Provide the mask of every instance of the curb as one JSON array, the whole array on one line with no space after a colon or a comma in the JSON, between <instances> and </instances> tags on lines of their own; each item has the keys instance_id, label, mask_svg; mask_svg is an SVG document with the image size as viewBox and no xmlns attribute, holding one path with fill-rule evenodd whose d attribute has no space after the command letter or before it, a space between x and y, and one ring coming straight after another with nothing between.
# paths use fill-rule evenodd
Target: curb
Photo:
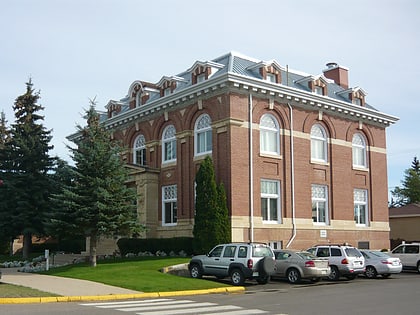
<instances>
[{"instance_id":1,"label":"curb","mask_svg":"<svg viewBox=\"0 0 420 315\"><path fill-rule=\"evenodd\" d=\"M241 293L245 291L245 287L241 286L236 287L230 287L209 289L197 290L172 291L170 292L153 292L149 293L127 294L104 295L94 296L75 296L53 297L38 297L16 298L0 298L0 304L25 304L42 303L65 302L99 301L119 300L126 299L149 298L154 298L175 296L194 295L198 295L222 293Z\"/></svg>"}]
</instances>

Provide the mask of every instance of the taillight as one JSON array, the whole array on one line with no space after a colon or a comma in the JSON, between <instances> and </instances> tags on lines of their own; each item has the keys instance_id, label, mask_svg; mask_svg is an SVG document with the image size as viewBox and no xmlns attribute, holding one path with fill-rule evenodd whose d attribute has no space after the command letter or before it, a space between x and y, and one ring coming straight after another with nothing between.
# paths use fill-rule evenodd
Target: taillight
<instances>
[{"instance_id":1,"label":"taillight","mask_svg":"<svg viewBox=\"0 0 420 315\"><path fill-rule=\"evenodd\" d=\"M343 260L342 258L341 264L349 264L348 260L345 258Z\"/></svg>"},{"instance_id":2,"label":"taillight","mask_svg":"<svg viewBox=\"0 0 420 315\"><path fill-rule=\"evenodd\" d=\"M315 267L315 265L314 261L310 260L311 261L306 261L305 263L305 267Z\"/></svg>"},{"instance_id":3,"label":"taillight","mask_svg":"<svg viewBox=\"0 0 420 315\"><path fill-rule=\"evenodd\" d=\"M382 264L392 264L392 262L385 260L381 261Z\"/></svg>"},{"instance_id":4,"label":"taillight","mask_svg":"<svg viewBox=\"0 0 420 315\"><path fill-rule=\"evenodd\" d=\"M248 259L247 263L247 267L250 269L254 268L253 267L253 260L252 259Z\"/></svg>"}]
</instances>

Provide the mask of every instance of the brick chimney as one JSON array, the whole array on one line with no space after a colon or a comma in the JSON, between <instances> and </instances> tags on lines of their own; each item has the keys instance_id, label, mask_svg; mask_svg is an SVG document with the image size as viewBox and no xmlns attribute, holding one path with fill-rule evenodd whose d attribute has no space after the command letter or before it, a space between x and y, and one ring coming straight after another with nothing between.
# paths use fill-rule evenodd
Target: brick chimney
<instances>
[{"instance_id":1,"label":"brick chimney","mask_svg":"<svg viewBox=\"0 0 420 315\"><path fill-rule=\"evenodd\" d=\"M327 78L334 80L335 83L339 85L345 89L348 89L349 85L348 78L348 68L343 67L334 62L326 63L327 69L323 70L324 76Z\"/></svg>"}]
</instances>

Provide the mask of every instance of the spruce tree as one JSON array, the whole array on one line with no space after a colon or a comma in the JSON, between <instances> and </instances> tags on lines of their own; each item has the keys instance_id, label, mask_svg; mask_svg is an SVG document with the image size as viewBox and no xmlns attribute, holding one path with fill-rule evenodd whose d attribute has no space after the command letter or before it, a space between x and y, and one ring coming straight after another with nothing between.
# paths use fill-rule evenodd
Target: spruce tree
<instances>
[{"instance_id":1,"label":"spruce tree","mask_svg":"<svg viewBox=\"0 0 420 315\"><path fill-rule=\"evenodd\" d=\"M111 140L110 134L100 123L100 116L95 110L95 104L92 100L89 110L86 111L87 121L87 126L83 128L78 126L79 133L81 138L76 141L77 148L70 148L75 165L71 170L73 179L72 184L65 187L61 193L53 198L60 212L54 220L56 224L62 224L67 230L90 238L90 258L91 266L96 267L96 249L99 238L103 236L109 237L120 235L128 236L132 232L139 231L140 227L137 221L136 202L137 195L135 191L125 185L128 175L121 157L122 149L116 142Z\"/></svg>"},{"instance_id":2,"label":"spruce tree","mask_svg":"<svg viewBox=\"0 0 420 315\"><path fill-rule=\"evenodd\" d=\"M210 157L206 157L200 166L196 176L196 204L195 220L193 230L194 239L193 244L195 253L206 253L214 246L220 243L230 242L230 226L226 202L226 198L223 186L217 187L213 164Z\"/></svg>"},{"instance_id":3,"label":"spruce tree","mask_svg":"<svg viewBox=\"0 0 420 315\"><path fill-rule=\"evenodd\" d=\"M3 161L3 170L6 174L5 182L7 187L7 216L2 218L2 228L7 229L8 236L12 238L23 234L23 258L27 258L31 249L33 234L40 235L45 231L43 225L48 205L50 182L47 174L51 168L53 161L48 152L53 148L50 144L51 138L51 131L45 129L42 123L45 118L38 113L44 109L38 102L40 94L34 91L32 81L26 82L26 92L15 100L13 108L15 115L15 120L10 129L10 138L5 144L5 151L6 157Z\"/></svg>"},{"instance_id":4,"label":"spruce tree","mask_svg":"<svg viewBox=\"0 0 420 315\"><path fill-rule=\"evenodd\" d=\"M412 203L420 203L420 164L418 159L415 156L413 160L410 168L405 170L404 180L402 180L402 187L396 187L392 192L393 197L397 200L392 202L394 206L401 206Z\"/></svg>"}]
</instances>

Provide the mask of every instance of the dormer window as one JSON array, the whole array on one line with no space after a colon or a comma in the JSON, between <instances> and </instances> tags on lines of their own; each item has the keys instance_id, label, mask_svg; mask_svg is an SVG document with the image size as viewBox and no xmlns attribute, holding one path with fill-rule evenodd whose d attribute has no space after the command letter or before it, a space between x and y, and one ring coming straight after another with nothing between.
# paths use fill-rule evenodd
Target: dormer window
<instances>
[{"instance_id":1,"label":"dormer window","mask_svg":"<svg viewBox=\"0 0 420 315\"><path fill-rule=\"evenodd\" d=\"M197 83L200 83L205 81L206 79L206 74L204 73L197 75L196 78Z\"/></svg>"},{"instance_id":2,"label":"dormer window","mask_svg":"<svg viewBox=\"0 0 420 315\"><path fill-rule=\"evenodd\" d=\"M171 94L171 89L169 86L167 89L166 87L163 91L163 96L167 96Z\"/></svg>"},{"instance_id":3,"label":"dormer window","mask_svg":"<svg viewBox=\"0 0 420 315\"><path fill-rule=\"evenodd\" d=\"M362 99L357 97L353 99L353 104L360 106L362 106Z\"/></svg>"},{"instance_id":4,"label":"dormer window","mask_svg":"<svg viewBox=\"0 0 420 315\"><path fill-rule=\"evenodd\" d=\"M315 86L314 89L314 93L320 95L324 95L324 91L323 87L319 86Z\"/></svg>"},{"instance_id":5,"label":"dormer window","mask_svg":"<svg viewBox=\"0 0 420 315\"><path fill-rule=\"evenodd\" d=\"M272 73L267 73L266 77L266 81L273 83L277 83L276 79L276 75Z\"/></svg>"}]
</instances>

